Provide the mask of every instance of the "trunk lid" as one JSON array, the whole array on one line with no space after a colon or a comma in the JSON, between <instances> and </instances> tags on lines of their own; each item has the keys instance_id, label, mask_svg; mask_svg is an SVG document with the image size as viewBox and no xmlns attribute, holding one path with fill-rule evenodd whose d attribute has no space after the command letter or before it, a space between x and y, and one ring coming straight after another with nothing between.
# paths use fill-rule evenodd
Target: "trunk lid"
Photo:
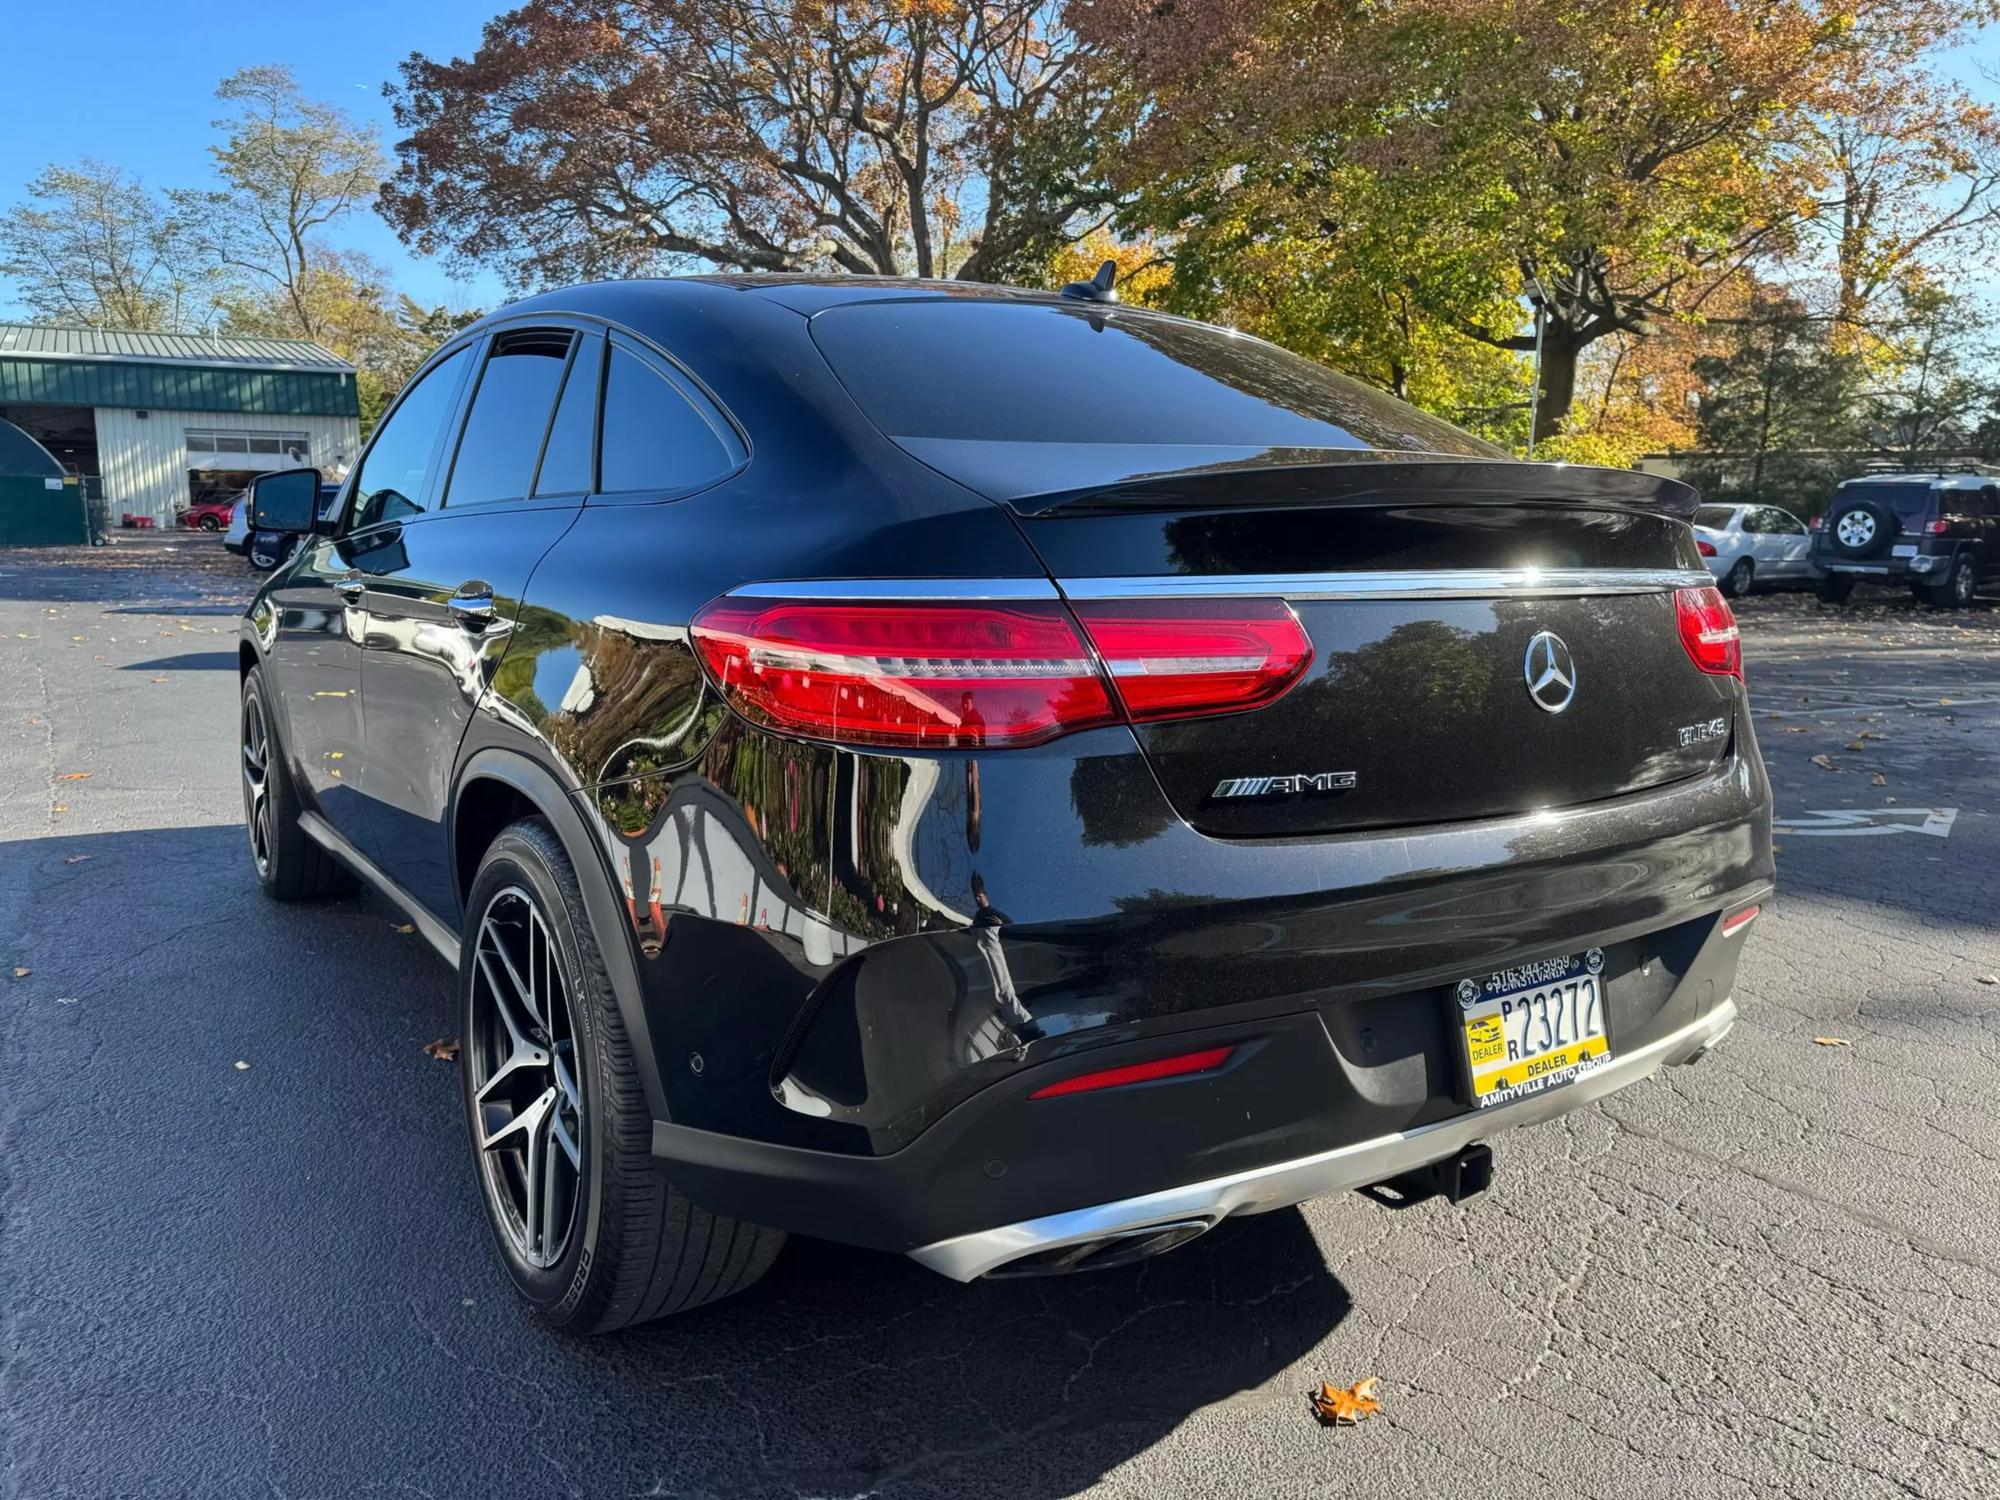
<instances>
[{"instance_id":1,"label":"trunk lid","mask_svg":"<svg viewBox=\"0 0 2000 1500\"><path fill-rule=\"evenodd\" d=\"M1678 635L1673 590L1707 580L1685 521L1693 494L1674 482L1618 472L1508 463L1342 462L1237 465L1006 499L1053 575L1072 598L1277 597L1288 600L1315 646L1307 675L1277 703L1244 714L1142 725L1136 732L1164 792L1189 823L1218 837L1276 837L1459 821L1565 808L1672 782L1711 769L1730 752L1738 685L1699 671Z\"/></svg>"}]
</instances>

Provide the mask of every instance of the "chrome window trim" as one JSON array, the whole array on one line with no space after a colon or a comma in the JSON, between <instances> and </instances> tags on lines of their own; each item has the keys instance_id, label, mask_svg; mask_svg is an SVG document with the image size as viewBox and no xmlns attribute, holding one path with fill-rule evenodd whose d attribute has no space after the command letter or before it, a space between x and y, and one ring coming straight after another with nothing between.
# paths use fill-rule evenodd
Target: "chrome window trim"
<instances>
[{"instance_id":1,"label":"chrome window trim","mask_svg":"<svg viewBox=\"0 0 2000 1500\"><path fill-rule=\"evenodd\" d=\"M1706 570L1652 569L1515 568L1352 572L1348 573L1193 575L1064 579L1059 582L1064 595L1075 600L1145 599L1187 597L1277 596L1292 599L1327 600L1558 597L1644 593L1684 587L1712 586L1714 580Z\"/></svg>"},{"instance_id":2,"label":"chrome window trim","mask_svg":"<svg viewBox=\"0 0 2000 1500\"><path fill-rule=\"evenodd\" d=\"M1046 578L1029 579L874 579L785 581L752 583L730 590L730 597L844 601L950 600L989 601L1055 600L1061 598L1055 586Z\"/></svg>"}]
</instances>

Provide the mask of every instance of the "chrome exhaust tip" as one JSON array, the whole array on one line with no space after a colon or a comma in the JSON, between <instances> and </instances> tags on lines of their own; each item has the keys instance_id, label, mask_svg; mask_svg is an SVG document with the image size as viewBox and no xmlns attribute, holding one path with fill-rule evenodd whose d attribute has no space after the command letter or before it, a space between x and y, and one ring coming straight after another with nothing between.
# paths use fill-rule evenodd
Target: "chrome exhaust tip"
<instances>
[{"instance_id":1,"label":"chrome exhaust tip","mask_svg":"<svg viewBox=\"0 0 2000 1500\"><path fill-rule=\"evenodd\" d=\"M1071 1274L1076 1272L1114 1268L1162 1254L1189 1241L1210 1229L1217 1220L1200 1218L1134 1227L1036 1251L1004 1262L983 1272L985 1278L998 1279Z\"/></svg>"}]
</instances>

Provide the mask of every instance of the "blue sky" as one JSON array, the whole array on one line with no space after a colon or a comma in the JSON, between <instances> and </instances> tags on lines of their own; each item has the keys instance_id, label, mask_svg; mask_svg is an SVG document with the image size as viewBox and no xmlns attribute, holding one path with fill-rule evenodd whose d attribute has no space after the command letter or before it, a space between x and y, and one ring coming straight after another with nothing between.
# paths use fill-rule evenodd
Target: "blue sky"
<instances>
[{"instance_id":1,"label":"blue sky","mask_svg":"<svg viewBox=\"0 0 2000 1500\"><path fill-rule=\"evenodd\" d=\"M380 88L407 54L466 55L476 47L481 28L506 0L340 0L300 3L91 0L62 5L36 0L0 0L0 21L11 66L0 90L0 207L20 199L26 182L45 165L93 155L128 168L153 187L206 185L212 178L206 149L215 136L209 122L222 112L212 93L219 80L242 65L289 62L305 91L380 124L386 146L395 134ZM365 251L389 267L399 288L426 302L492 308L505 294L491 272L454 280L440 260L414 257L371 211L356 214L336 237L344 247ZM1983 98L2000 102L2000 85L1979 67L1993 62L1995 33L1947 60L1946 70ZM0 316L19 315L4 284L0 284ZM1994 286L1990 273L1972 277L1985 291Z\"/></svg>"},{"instance_id":2,"label":"blue sky","mask_svg":"<svg viewBox=\"0 0 2000 1500\"><path fill-rule=\"evenodd\" d=\"M0 92L0 207L20 199L26 182L46 165L94 155L136 173L151 187L208 185L213 175L206 149L216 135L209 123L224 111L212 93L218 81L241 66L289 62L306 92L380 124L386 146L395 134L381 86L410 52L466 56L476 47L483 23L504 7L503 0L346 0L270 3L103 0L66 4L0 0L0 29L7 37L8 73ZM414 257L371 211L355 215L336 237L343 246L364 251L391 267L397 286L423 301L491 307L503 297L497 278L484 273L469 281L454 281L440 260ZM18 315L9 291L0 284L0 315Z\"/></svg>"}]
</instances>

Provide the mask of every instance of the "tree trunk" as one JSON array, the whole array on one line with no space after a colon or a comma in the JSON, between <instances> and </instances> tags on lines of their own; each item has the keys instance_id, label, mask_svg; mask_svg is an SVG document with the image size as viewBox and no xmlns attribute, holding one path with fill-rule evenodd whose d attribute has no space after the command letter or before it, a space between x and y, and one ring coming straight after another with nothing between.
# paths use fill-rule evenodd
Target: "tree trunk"
<instances>
[{"instance_id":1,"label":"tree trunk","mask_svg":"<svg viewBox=\"0 0 2000 1500\"><path fill-rule=\"evenodd\" d=\"M1557 436L1574 403L1578 362L1583 344L1560 326L1552 323L1543 331L1540 388L1535 408L1534 437L1537 445Z\"/></svg>"}]
</instances>

